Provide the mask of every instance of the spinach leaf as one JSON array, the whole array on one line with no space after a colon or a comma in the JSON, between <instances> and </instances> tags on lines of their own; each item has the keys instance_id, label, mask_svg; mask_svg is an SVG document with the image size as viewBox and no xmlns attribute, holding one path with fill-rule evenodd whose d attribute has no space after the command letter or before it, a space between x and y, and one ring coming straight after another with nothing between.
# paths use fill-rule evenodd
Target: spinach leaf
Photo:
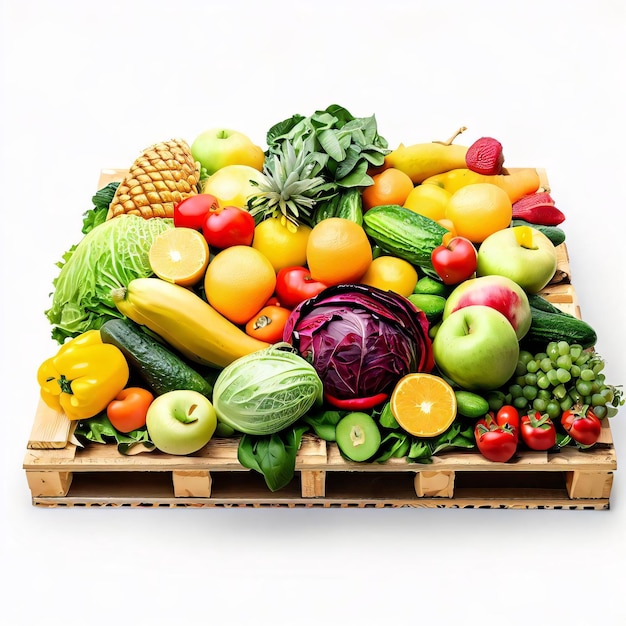
<instances>
[{"instance_id":1,"label":"spinach leaf","mask_svg":"<svg viewBox=\"0 0 626 626\"><path fill-rule=\"evenodd\" d=\"M332 442L336 441L336 426L344 414L339 411L331 410L324 410L316 413L309 413L302 418L303 422L311 426L317 436L326 441Z\"/></svg>"},{"instance_id":2,"label":"spinach leaf","mask_svg":"<svg viewBox=\"0 0 626 626\"><path fill-rule=\"evenodd\" d=\"M127 454L136 453L140 443L142 451L150 451L154 449L154 445L151 441L145 427L126 433L122 433L115 429L108 418L106 412L102 412L91 418L79 421L76 427L74 434L79 441L98 443L104 444L111 443L117 443L118 447L118 451L122 454Z\"/></svg>"},{"instance_id":3,"label":"spinach leaf","mask_svg":"<svg viewBox=\"0 0 626 626\"><path fill-rule=\"evenodd\" d=\"M296 456L301 443L302 436L309 426L299 425L276 434L261 436L255 436L246 434L242 435L238 447L238 460L243 466L262 474L269 489L273 492L277 491L288 485L294 477Z\"/></svg>"}]
</instances>

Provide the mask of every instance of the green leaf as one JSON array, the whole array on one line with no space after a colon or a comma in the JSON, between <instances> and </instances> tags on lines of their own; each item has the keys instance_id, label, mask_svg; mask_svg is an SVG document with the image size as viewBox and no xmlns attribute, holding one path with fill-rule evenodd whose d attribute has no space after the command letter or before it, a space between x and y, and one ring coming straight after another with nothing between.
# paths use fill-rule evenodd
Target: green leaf
<instances>
[{"instance_id":1,"label":"green leaf","mask_svg":"<svg viewBox=\"0 0 626 626\"><path fill-rule=\"evenodd\" d=\"M356 166L351 173L344 177L336 180L337 185L348 188L350 187L367 186L373 184L372 178L367 174L368 164L365 160L361 160Z\"/></svg>"},{"instance_id":2,"label":"green leaf","mask_svg":"<svg viewBox=\"0 0 626 626\"><path fill-rule=\"evenodd\" d=\"M320 131L319 130L317 137L321 146L328 155L333 159L339 162L343 161L346 155L344 147L341 144L335 131L331 129L325 129Z\"/></svg>"},{"instance_id":3,"label":"green leaf","mask_svg":"<svg viewBox=\"0 0 626 626\"><path fill-rule=\"evenodd\" d=\"M400 428L398 423L393 415L391 410L391 406L388 401L383 407L379 418L379 422L382 427L392 429L396 429Z\"/></svg>"},{"instance_id":4,"label":"green leaf","mask_svg":"<svg viewBox=\"0 0 626 626\"><path fill-rule=\"evenodd\" d=\"M383 463L391 458L402 458L408 454L411 444L411 438L406 432L394 431L387 434L382 440L376 457L374 461L379 463Z\"/></svg>"},{"instance_id":5,"label":"green leaf","mask_svg":"<svg viewBox=\"0 0 626 626\"><path fill-rule=\"evenodd\" d=\"M130 449L131 444L142 443L149 447L152 445L145 427L126 433L122 433L115 429L108 418L106 412L102 412L91 418L79 421L77 425L74 433L77 438L91 442L104 444L108 443L127 444L127 449Z\"/></svg>"},{"instance_id":6,"label":"green leaf","mask_svg":"<svg viewBox=\"0 0 626 626\"><path fill-rule=\"evenodd\" d=\"M245 434L241 437L238 448L238 460L242 465L263 475L267 486L273 492L280 490L289 484L294 477L296 456L301 443L302 436L309 427L301 425L275 434L264 436L256 436Z\"/></svg>"},{"instance_id":7,"label":"green leaf","mask_svg":"<svg viewBox=\"0 0 626 626\"><path fill-rule=\"evenodd\" d=\"M336 441L336 426L343 414L341 412L333 410L325 410L315 413L309 413L302 418L303 422L312 427L316 435L322 439L332 442Z\"/></svg>"}]
</instances>

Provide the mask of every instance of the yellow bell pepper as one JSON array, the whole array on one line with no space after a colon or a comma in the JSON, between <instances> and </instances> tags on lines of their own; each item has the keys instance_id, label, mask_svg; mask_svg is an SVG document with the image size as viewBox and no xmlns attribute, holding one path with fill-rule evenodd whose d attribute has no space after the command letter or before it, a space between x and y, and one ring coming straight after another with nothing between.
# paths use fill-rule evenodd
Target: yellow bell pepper
<instances>
[{"instance_id":1,"label":"yellow bell pepper","mask_svg":"<svg viewBox=\"0 0 626 626\"><path fill-rule=\"evenodd\" d=\"M37 374L37 379L41 389L41 399L51 408L65 413L70 420L88 419L103 411L106 407L127 384L129 377L129 366L122 352L116 346L103 343L99 330L90 330L72 339L63 345L55 355L42 363Z\"/></svg>"}]
</instances>

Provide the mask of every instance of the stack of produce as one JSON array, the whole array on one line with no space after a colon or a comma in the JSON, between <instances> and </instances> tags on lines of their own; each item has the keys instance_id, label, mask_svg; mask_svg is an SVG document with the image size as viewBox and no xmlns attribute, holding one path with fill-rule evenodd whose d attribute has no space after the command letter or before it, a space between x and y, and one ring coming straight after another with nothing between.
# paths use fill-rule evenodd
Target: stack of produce
<instances>
[{"instance_id":1,"label":"stack of produce","mask_svg":"<svg viewBox=\"0 0 626 626\"><path fill-rule=\"evenodd\" d=\"M621 390L605 381L602 358L594 350L597 334L587 323L555 307L540 294L555 277L565 218L534 168L505 168L502 143L485 136L465 147L454 143L462 129L447 141L415 143L390 150L373 117L357 118L336 104L307 117L297 114L270 128L265 151L237 130L211 129L200 133L190 147L184 142L163 142L142 155L124 181L99 189L83 219L84 238L63 256L47 316L60 349L38 369L43 401L78 422L76 433L84 442L118 443L122 452L138 442L163 454L196 454L214 437L237 437L240 463L263 474L270 489L279 489L291 481L300 440L306 431L336 444L347 460L380 464L393 457L424 463L446 450L464 448L496 462L507 462L524 449L586 448L597 444L603 423L623 402ZM157 181L176 181L177 195L155 197L151 210L140 207ZM131 180L144 187L133 195Z\"/></svg>"}]
</instances>

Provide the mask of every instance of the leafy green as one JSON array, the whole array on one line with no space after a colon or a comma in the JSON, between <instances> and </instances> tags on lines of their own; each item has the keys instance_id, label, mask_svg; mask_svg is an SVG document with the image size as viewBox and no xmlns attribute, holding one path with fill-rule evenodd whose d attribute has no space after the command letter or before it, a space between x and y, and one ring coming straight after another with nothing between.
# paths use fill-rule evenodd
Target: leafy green
<instances>
[{"instance_id":1,"label":"leafy green","mask_svg":"<svg viewBox=\"0 0 626 626\"><path fill-rule=\"evenodd\" d=\"M262 474L269 489L273 492L280 490L289 484L294 477L296 457L304 433L308 430L307 426L299 425L271 435L257 436L245 434L241 437L238 447L238 459L241 465Z\"/></svg>"},{"instance_id":2,"label":"leafy green","mask_svg":"<svg viewBox=\"0 0 626 626\"><path fill-rule=\"evenodd\" d=\"M459 421L455 421L446 431L436 438L430 439L426 439L414 438L407 455L407 460L411 462L428 463L432 462L432 457L441 452L453 448L471 449L475 447L475 440L473 434L473 427L470 425L462 425Z\"/></svg>"},{"instance_id":3,"label":"leafy green","mask_svg":"<svg viewBox=\"0 0 626 626\"><path fill-rule=\"evenodd\" d=\"M332 105L322 111L318 111L307 117L297 114L272 126L267 133L268 155L281 154L284 142L291 142L297 153L303 150L310 150L319 155L319 162L324 164L323 175L328 181L345 188L370 186L374 181L367 173L369 166L379 167L383 164L385 155L390 152L386 139L379 135L375 116L357 118L341 105Z\"/></svg>"},{"instance_id":4,"label":"leafy green","mask_svg":"<svg viewBox=\"0 0 626 626\"><path fill-rule=\"evenodd\" d=\"M79 421L77 425L74 433L78 440L88 442L104 444L111 443L117 443L119 452L123 454L130 454L132 449L141 445L143 450L149 451L155 448L150 439L146 427L126 433L122 433L113 427L105 412L101 413L91 418Z\"/></svg>"},{"instance_id":5,"label":"leafy green","mask_svg":"<svg viewBox=\"0 0 626 626\"><path fill-rule=\"evenodd\" d=\"M83 218L82 234L87 234L97 226L105 222L107 217L110 204L120 183L118 182L112 182L107 185L96 192L92 199L94 207L90 210L84 213Z\"/></svg>"},{"instance_id":6,"label":"leafy green","mask_svg":"<svg viewBox=\"0 0 626 626\"><path fill-rule=\"evenodd\" d=\"M58 263L60 272L53 282L52 306L44 312L53 326L52 337L62 344L67 337L72 337L91 329L98 329L109 319L121 316L111 296L112 289L127 286L132 279L151 275L152 271L149 263L148 254L151 243L158 234L173 226L173 220L169 218L146 219L130 214L125 214L94 226L80 242L65 254L62 262Z\"/></svg>"},{"instance_id":7,"label":"leafy green","mask_svg":"<svg viewBox=\"0 0 626 626\"><path fill-rule=\"evenodd\" d=\"M336 441L336 426L345 413L334 410L324 410L313 413L309 413L303 417L302 421L312 427L315 434L326 441L332 442Z\"/></svg>"}]
</instances>

